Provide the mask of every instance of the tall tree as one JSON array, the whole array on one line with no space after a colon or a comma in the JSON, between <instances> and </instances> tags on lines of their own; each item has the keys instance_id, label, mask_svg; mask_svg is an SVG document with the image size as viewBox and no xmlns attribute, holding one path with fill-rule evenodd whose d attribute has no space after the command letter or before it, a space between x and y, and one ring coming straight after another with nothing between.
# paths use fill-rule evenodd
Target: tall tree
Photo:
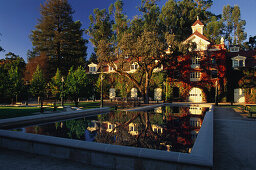
<instances>
[{"instance_id":1,"label":"tall tree","mask_svg":"<svg viewBox=\"0 0 256 170\"><path fill-rule=\"evenodd\" d=\"M244 40L245 40L247 35L245 31L244 30L244 26L246 25L246 21L241 19L241 15L239 6L237 5L236 4L233 8L229 5L225 6L224 6L223 10L222 19L223 24L224 22L225 30L224 28L225 33L225 37L230 45L232 44L237 45L241 45Z\"/></svg>"},{"instance_id":2,"label":"tall tree","mask_svg":"<svg viewBox=\"0 0 256 170\"><path fill-rule=\"evenodd\" d=\"M76 67L84 64L87 49L86 45L88 41L83 38L83 29L81 29L81 25L82 25L80 21L73 21L72 15L74 12L71 7L67 0L48 0L42 5L40 12L42 17L38 20L39 24L35 26L36 29L32 31L31 37L32 43L34 47L34 53L38 53L45 52L49 59L50 65L51 73L55 73L57 68L59 68L63 74L67 74L67 70L72 66Z\"/></svg>"},{"instance_id":3,"label":"tall tree","mask_svg":"<svg viewBox=\"0 0 256 170\"><path fill-rule=\"evenodd\" d=\"M31 81L30 92L31 92L33 96L37 96L38 98L38 102L39 104L40 100L42 101L45 94L46 83L44 78L42 70L41 70L39 65L38 65L35 72L34 73Z\"/></svg>"},{"instance_id":4,"label":"tall tree","mask_svg":"<svg viewBox=\"0 0 256 170\"><path fill-rule=\"evenodd\" d=\"M212 3L212 0L184 0L180 1L172 0L168 0L162 8L161 10L160 19L165 29L165 31L169 31L169 33L174 34L176 35L176 39L183 40L185 40L191 33L191 26L195 21L197 18L197 16L199 16L201 21L204 23L210 22L210 18L214 15L210 12L206 10L211 7Z\"/></svg>"},{"instance_id":5,"label":"tall tree","mask_svg":"<svg viewBox=\"0 0 256 170\"><path fill-rule=\"evenodd\" d=\"M216 43L214 44L219 44L222 36L223 35L222 31L224 27L222 21L219 20L218 21L216 16L213 16L210 22L208 23L207 24L205 28L204 33L206 36L210 41Z\"/></svg>"},{"instance_id":6,"label":"tall tree","mask_svg":"<svg viewBox=\"0 0 256 170\"><path fill-rule=\"evenodd\" d=\"M184 51L182 50L188 49L187 45L183 45L182 42L178 41L175 35L170 34L169 30L163 29L163 24L160 19L160 10L155 0L142 0L139 9L142 13L142 17L135 17L128 25L127 22L126 17L123 13L122 8L123 2L119 0L115 4L113 8L110 9L116 11L109 14L106 10L94 10L94 16L90 17L91 21L91 25L88 30L88 32L92 39L90 39L97 50L96 53L101 64L107 63L121 76L128 78L144 97L144 102L148 104L149 84L153 74L153 70L170 59ZM136 74L127 72L127 65L131 64L136 63L139 67ZM166 55L165 50L169 47L170 54ZM114 21L110 19L110 14L113 14Z\"/></svg>"}]
</instances>

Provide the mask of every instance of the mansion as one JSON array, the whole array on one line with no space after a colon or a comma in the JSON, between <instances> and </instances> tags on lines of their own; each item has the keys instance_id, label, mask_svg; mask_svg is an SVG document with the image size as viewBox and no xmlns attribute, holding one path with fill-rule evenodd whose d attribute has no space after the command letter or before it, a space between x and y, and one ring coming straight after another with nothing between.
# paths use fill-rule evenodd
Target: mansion
<instances>
[{"instance_id":1,"label":"mansion","mask_svg":"<svg viewBox=\"0 0 256 170\"><path fill-rule=\"evenodd\" d=\"M183 43L192 42L196 44L196 49L187 55L178 56L175 60L164 64L154 70L154 74L161 72L165 74L165 80L152 88L150 99L153 100L161 100L187 102L199 103L206 102L224 102L247 103L256 103L256 54L256 50L241 50L239 46L234 45L227 48L224 43L224 39L222 37L220 44L214 44L207 39L203 34L204 24L197 18L196 22L192 25L192 34ZM114 69L111 66L107 65L101 70L95 62L88 65L88 70L89 74L99 74L101 71L106 74L111 73L111 74L115 73ZM108 90L108 97L106 98L113 99L119 97L115 86L111 81L111 86ZM125 70L130 73L135 73L139 66L137 63L131 63ZM136 98L140 97L137 89L134 87L128 90L130 90L129 98Z\"/></svg>"}]
</instances>

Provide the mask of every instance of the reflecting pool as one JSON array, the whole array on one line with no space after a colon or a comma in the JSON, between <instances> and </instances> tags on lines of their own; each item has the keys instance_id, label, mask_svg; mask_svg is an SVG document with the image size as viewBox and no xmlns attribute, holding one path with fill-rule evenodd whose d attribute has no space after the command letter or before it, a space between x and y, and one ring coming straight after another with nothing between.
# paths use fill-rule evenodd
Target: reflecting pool
<instances>
[{"instance_id":1,"label":"reflecting pool","mask_svg":"<svg viewBox=\"0 0 256 170\"><path fill-rule=\"evenodd\" d=\"M117 111L90 117L68 120L64 120L57 122L18 128L12 130L28 133L38 134L66 138L82 140L92 142L106 143L111 144L155 149L160 150L172 151L190 153L191 149L192 148L203 121L204 116L207 108L197 107L177 107L163 106L165 107L160 107L147 111L131 112Z\"/></svg>"}]
</instances>

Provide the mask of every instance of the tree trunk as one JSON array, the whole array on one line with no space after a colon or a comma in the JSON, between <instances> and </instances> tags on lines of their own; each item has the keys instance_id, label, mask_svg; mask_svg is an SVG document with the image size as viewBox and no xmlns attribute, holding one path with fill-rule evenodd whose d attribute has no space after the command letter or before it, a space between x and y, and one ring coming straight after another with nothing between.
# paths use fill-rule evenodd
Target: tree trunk
<instances>
[{"instance_id":1,"label":"tree trunk","mask_svg":"<svg viewBox=\"0 0 256 170\"><path fill-rule=\"evenodd\" d=\"M146 71L146 76L144 90L144 103L147 104L149 103L149 98L148 93L149 81L148 74Z\"/></svg>"},{"instance_id":2,"label":"tree trunk","mask_svg":"<svg viewBox=\"0 0 256 170\"><path fill-rule=\"evenodd\" d=\"M40 96L38 96L38 104L40 104Z\"/></svg>"},{"instance_id":3,"label":"tree trunk","mask_svg":"<svg viewBox=\"0 0 256 170\"><path fill-rule=\"evenodd\" d=\"M75 103L75 107L78 107L78 102L79 104L78 99L77 97L74 101Z\"/></svg>"},{"instance_id":4,"label":"tree trunk","mask_svg":"<svg viewBox=\"0 0 256 170\"><path fill-rule=\"evenodd\" d=\"M17 93L16 96L16 102L17 104L18 97Z\"/></svg>"}]
</instances>

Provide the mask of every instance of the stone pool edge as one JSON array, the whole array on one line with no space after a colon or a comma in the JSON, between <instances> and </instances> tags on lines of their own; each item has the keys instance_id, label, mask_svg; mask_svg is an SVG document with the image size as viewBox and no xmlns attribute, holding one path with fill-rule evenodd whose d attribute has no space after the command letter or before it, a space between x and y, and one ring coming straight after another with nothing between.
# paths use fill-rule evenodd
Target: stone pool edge
<instances>
[{"instance_id":1,"label":"stone pool edge","mask_svg":"<svg viewBox=\"0 0 256 170\"><path fill-rule=\"evenodd\" d=\"M175 169L178 167L184 169L188 168L205 169L211 169L213 165L213 108L212 105L206 114L201 128L191 153L189 154L186 153L170 152L141 148L96 143L60 138L56 137L23 133L5 130L0 130L0 147L28 152L38 154L73 160L83 162L92 165L101 167L119 169L126 168L130 169L151 168L155 166L161 166L161 169ZM165 106L170 104L161 104Z\"/></svg>"}]
</instances>

